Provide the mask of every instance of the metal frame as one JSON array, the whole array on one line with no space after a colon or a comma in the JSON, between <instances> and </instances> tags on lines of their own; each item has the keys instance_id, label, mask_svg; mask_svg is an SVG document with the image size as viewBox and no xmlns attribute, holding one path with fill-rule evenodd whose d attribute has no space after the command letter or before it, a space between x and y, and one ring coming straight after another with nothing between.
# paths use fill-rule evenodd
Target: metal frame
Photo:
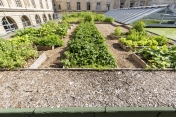
<instances>
[{"instance_id":1,"label":"metal frame","mask_svg":"<svg viewBox=\"0 0 176 117\"><path fill-rule=\"evenodd\" d=\"M168 5L160 5L158 6L145 6L139 7L127 8L117 9L111 10L105 13L106 16L110 16L114 18L116 22L118 22L124 24L129 24L134 22L143 18L147 18L146 23L147 21L149 16L150 16L154 14L164 10L164 13L161 14L161 16L159 16L156 18L160 20L160 24L159 22L158 26L164 25L162 23L164 19L165 18L169 19L170 17L174 18L175 17L176 19L176 11L172 10L170 6ZM173 13L171 14L167 14L166 16L167 11L171 11ZM175 23L172 25L175 25L176 24L176 20ZM171 25L169 24L167 25L169 26ZM164 24L166 25L168 24Z\"/></svg>"}]
</instances>

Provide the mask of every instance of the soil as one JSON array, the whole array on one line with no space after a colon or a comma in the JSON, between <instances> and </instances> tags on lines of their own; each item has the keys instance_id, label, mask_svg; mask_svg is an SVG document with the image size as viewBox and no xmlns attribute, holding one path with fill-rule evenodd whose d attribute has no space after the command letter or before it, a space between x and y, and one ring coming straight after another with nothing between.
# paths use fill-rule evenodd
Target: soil
<instances>
[{"instance_id":1,"label":"soil","mask_svg":"<svg viewBox=\"0 0 176 117\"><path fill-rule=\"evenodd\" d=\"M125 51L121 49L120 45L118 44L118 40L112 40L110 36L111 33L113 33L116 27L115 27L110 24L95 24L98 29L106 38L107 39L106 42L108 46L110 51L116 59L117 63L119 68L141 68L141 66L136 62L132 59L131 54L133 53L129 52L125 52ZM121 27L120 27L122 32L127 32L128 30L128 29Z\"/></svg>"},{"instance_id":2,"label":"soil","mask_svg":"<svg viewBox=\"0 0 176 117\"><path fill-rule=\"evenodd\" d=\"M61 68L63 67L63 63L62 65L61 60L63 59L65 50L66 50L67 45L69 40L71 39L72 35L72 34L74 30L77 26L78 25L73 25L71 29L68 30L68 34L67 36L63 38L64 44L64 46L56 48L57 49L45 51L47 58L47 60L38 67L41 68Z\"/></svg>"},{"instance_id":3,"label":"soil","mask_svg":"<svg viewBox=\"0 0 176 117\"><path fill-rule=\"evenodd\" d=\"M0 72L0 108L27 108L50 107L50 108L57 107L120 107L176 107L176 72L166 71L129 71L124 70L120 71L8 71Z\"/></svg>"}]
</instances>

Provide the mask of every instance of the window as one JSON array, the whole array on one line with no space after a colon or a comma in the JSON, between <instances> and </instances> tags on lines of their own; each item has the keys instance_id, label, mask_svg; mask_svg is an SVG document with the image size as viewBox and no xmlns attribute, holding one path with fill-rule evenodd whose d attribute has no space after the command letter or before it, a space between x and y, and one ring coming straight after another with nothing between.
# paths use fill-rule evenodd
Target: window
<instances>
[{"instance_id":1,"label":"window","mask_svg":"<svg viewBox=\"0 0 176 117\"><path fill-rule=\"evenodd\" d=\"M110 10L110 2L107 2L106 9L106 10Z\"/></svg>"},{"instance_id":2,"label":"window","mask_svg":"<svg viewBox=\"0 0 176 117\"><path fill-rule=\"evenodd\" d=\"M156 6L155 2L152 6Z\"/></svg>"},{"instance_id":3,"label":"window","mask_svg":"<svg viewBox=\"0 0 176 117\"><path fill-rule=\"evenodd\" d=\"M60 11L61 9L61 5L59 3L58 8Z\"/></svg>"},{"instance_id":4,"label":"window","mask_svg":"<svg viewBox=\"0 0 176 117\"><path fill-rule=\"evenodd\" d=\"M42 9L43 7L42 0L39 0L40 6Z\"/></svg>"},{"instance_id":5,"label":"window","mask_svg":"<svg viewBox=\"0 0 176 117\"><path fill-rule=\"evenodd\" d=\"M100 2L97 2L97 5L96 10L100 10Z\"/></svg>"},{"instance_id":6,"label":"window","mask_svg":"<svg viewBox=\"0 0 176 117\"><path fill-rule=\"evenodd\" d=\"M48 2L49 1L45 0L47 9L49 9Z\"/></svg>"},{"instance_id":7,"label":"window","mask_svg":"<svg viewBox=\"0 0 176 117\"><path fill-rule=\"evenodd\" d=\"M120 3L120 8L123 8L124 7L124 3Z\"/></svg>"},{"instance_id":8,"label":"window","mask_svg":"<svg viewBox=\"0 0 176 117\"><path fill-rule=\"evenodd\" d=\"M37 24L41 24L41 20L39 16L37 15L36 14L35 19Z\"/></svg>"},{"instance_id":9,"label":"window","mask_svg":"<svg viewBox=\"0 0 176 117\"><path fill-rule=\"evenodd\" d=\"M130 7L134 7L134 3L130 3Z\"/></svg>"},{"instance_id":10,"label":"window","mask_svg":"<svg viewBox=\"0 0 176 117\"><path fill-rule=\"evenodd\" d=\"M67 2L67 10L71 10L71 7L70 2Z\"/></svg>"},{"instance_id":11,"label":"window","mask_svg":"<svg viewBox=\"0 0 176 117\"><path fill-rule=\"evenodd\" d=\"M2 20L2 25L7 32L10 32L16 30L14 29L18 29L18 27L15 21L13 20L15 19L11 19L13 18L6 16L8 17L3 17Z\"/></svg>"},{"instance_id":12,"label":"window","mask_svg":"<svg viewBox=\"0 0 176 117\"><path fill-rule=\"evenodd\" d=\"M0 6L3 6L3 4L1 0L0 1Z\"/></svg>"},{"instance_id":13,"label":"window","mask_svg":"<svg viewBox=\"0 0 176 117\"><path fill-rule=\"evenodd\" d=\"M175 8L175 4L172 4L171 7L173 10Z\"/></svg>"},{"instance_id":14,"label":"window","mask_svg":"<svg viewBox=\"0 0 176 117\"><path fill-rule=\"evenodd\" d=\"M23 26L24 27L30 26L31 24L27 16L22 16L21 18Z\"/></svg>"},{"instance_id":15,"label":"window","mask_svg":"<svg viewBox=\"0 0 176 117\"><path fill-rule=\"evenodd\" d=\"M36 8L35 1L33 0L31 0L31 2L34 8Z\"/></svg>"},{"instance_id":16,"label":"window","mask_svg":"<svg viewBox=\"0 0 176 117\"><path fill-rule=\"evenodd\" d=\"M44 13L43 15L43 20L46 24L47 20L46 15Z\"/></svg>"},{"instance_id":17,"label":"window","mask_svg":"<svg viewBox=\"0 0 176 117\"><path fill-rule=\"evenodd\" d=\"M140 6L144 6L144 2L141 1L140 4Z\"/></svg>"},{"instance_id":18,"label":"window","mask_svg":"<svg viewBox=\"0 0 176 117\"><path fill-rule=\"evenodd\" d=\"M18 7L22 7L20 0L15 0L17 8Z\"/></svg>"},{"instance_id":19,"label":"window","mask_svg":"<svg viewBox=\"0 0 176 117\"><path fill-rule=\"evenodd\" d=\"M77 10L81 10L80 3L81 2L77 2Z\"/></svg>"},{"instance_id":20,"label":"window","mask_svg":"<svg viewBox=\"0 0 176 117\"><path fill-rule=\"evenodd\" d=\"M52 20L51 16L52 15L48 14L49 20Z\"/></svg>"},{"instance_id":21,"label":"window","mask_svg":"<svg viewBox=\"0 0 176 117\"><path fill-rule=\"evenodd\" d=\"M90 10L90 2L87 2L87 10Z\"/></svg>"}]
</instances>

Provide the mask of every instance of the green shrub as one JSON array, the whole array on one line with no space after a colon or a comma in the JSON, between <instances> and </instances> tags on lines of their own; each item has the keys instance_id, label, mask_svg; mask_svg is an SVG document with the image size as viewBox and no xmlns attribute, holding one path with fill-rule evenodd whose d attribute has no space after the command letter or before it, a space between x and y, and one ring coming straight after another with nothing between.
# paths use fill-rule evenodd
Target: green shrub
<instances>
[{"instance_id":1,"label":"green shrub","mask_svg":"<svg viewBox=\"0 0 176 117\"><path fill-rule=\"evenodd\" d=\"M59 47L63 45L63 41L59 38L61 37L57 35L50 35L46 36L42 38L40 38L35 41L36 45L45 46L53 46L53 45L57 47Z\"/></svg>"},{"instance_id":2,"label":"green shrub","mask_svg":"<svg viewBox=\"0 0 176 117\"><path fill-rule=\"evenodd\" d=\"M106 17L104 21L107 22L112 22L110 23L114 22L114 18L112 17Z\"/></svg>"},{"instance_id":3,"label":"green shrub","mask_svg":"<svg viewBox=\"0 0 176 117\"><path fill-rule=\"evenodd\" d=\"M94 20L94 16L93 18L92 14L87 14L86 16L85 14L84 21L85 22L93 22Z\"/></svg>"},{"instance_id":4,"label":"green shrub","mask_svg":"<svg viewBox=\"0 0 176 117\"><path fill-rule=\"evenodd\" d=\"M94 14L94 21L104 21L106 17L104 14Z\"/></svg>"},{"instance_id":5,"label":"green shrub","mask_svg":"<svg viewBox=\"0 0 176 117\"><path fill-rule=\"evenodd\" d=\"M146 30L144 29L146 25L143 21L138 21L133 24L133 29L134 29L140 32L144 32Z\"/></svg>"},{"instance_id":6,"label":"green shrub","mask_svg":"<svg viewBox=\"0 0 176 117\"><path fill-rule=\"evenodd\" d=\"M116 28L114 34L115 32L115 36L120 36L121 35L121 31L120 27L118 27Z\"/></svg>"},{"instance_id":7,"label":"green shrub","mask_svg":"<svg viewBox=\"0 0 176 117\"><path fill-rule=\"evenodd\" d=\"M19 68L23 67L26 62L24 62L28 59L33 58L38 56L38 54L36 50L36 48L34 48L32 44L29 40L25 39L22 39L22 37L19 37L15 38L9 41L0 41L0 68L9 68L7 69L15 68ZM22 41L19 40L21 39Z\"/></svg>"}]
</instances>

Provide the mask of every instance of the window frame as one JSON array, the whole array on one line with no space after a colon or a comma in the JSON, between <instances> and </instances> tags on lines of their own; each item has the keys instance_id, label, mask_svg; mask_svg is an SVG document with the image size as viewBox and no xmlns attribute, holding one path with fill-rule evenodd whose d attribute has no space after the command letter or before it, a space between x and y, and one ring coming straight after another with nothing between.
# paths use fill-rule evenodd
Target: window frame
<instances>
[{"instance_id":1,"label":"window frame","mask_svg":"<svg viewBox=\"0 0 176 117\"><path fill-rule=\"evenodd\" d=\"M16 6L18 7L22 7L21 1L19 0L15 0Z\"/></svg>"},{"instance_id":2,"label":"window frame","mask_svg":"<svg viewBox=\"0 0 176 117\"><path fill-rule=\"evenodd\" d=\"M34 0L31 0L32 5L35 9L36 7L36 5Z\"/></svg>"},{"instance_id":3,"label":"window frame","mask_svg":"<svg viewBox=\"0 0 176 117\"><path fill-rule=\"evenodd\" d=\"M40 8L44 9L43 8L43 5L42 0L39 0Z\"/></svg>"},{"instance_id":4,"label":"window frame","mask_svg":"<svg viewBox=\"0 0 176 117\"><path fill-rule=\"evenodd\" d=\"M77 2L77 10L81 10L81 2Z\"/></svg>"},{"instance_id":5,"label":"window frame","mask_svg":"<svg viewBox=\"0 0 176 117\"><path fill-rule=\"evenodd\" d=\"M67 2L67 10L71 10L71 6L70 2Z\"/></svg>"}]
</instances>

